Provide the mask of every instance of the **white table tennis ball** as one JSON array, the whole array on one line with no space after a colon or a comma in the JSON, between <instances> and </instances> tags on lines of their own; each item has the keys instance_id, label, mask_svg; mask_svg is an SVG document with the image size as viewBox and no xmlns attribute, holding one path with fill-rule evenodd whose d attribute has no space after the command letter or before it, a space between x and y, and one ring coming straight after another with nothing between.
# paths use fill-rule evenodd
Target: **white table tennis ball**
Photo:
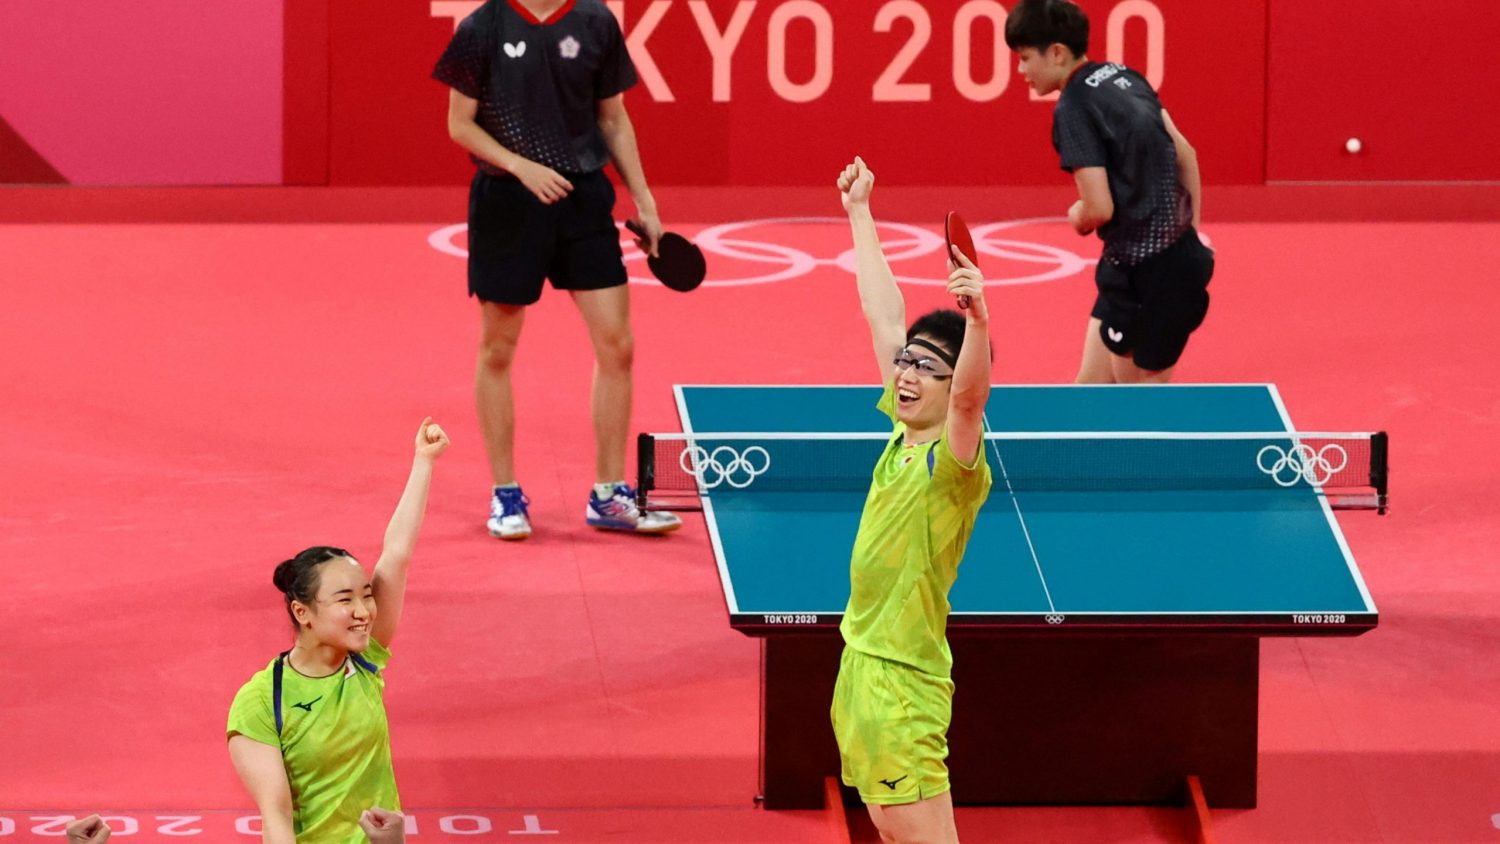
<instances>
[{"instance_id":1,"label":"white table tennis ball","mask_svg":"<svg viewBox=\"0 0 1500 844\"><path fill-rule=\"evenodd\" d=\"M1359 138L1351 137L1346 141L1345 146L1346 151L1352 154L1359 153L1362 148L1362 143Z\"/></svg>"}]
</instances>

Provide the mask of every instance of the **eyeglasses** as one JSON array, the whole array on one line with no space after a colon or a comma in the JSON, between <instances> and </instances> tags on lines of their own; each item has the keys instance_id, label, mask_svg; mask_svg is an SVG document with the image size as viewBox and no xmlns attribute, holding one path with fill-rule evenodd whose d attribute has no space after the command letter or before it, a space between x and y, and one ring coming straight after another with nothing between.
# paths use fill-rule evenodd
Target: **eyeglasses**
<instances>
[{"instance_id":1,"label":"eyeglasses","mask_svg":"<svg viewBox=\"0 0 1500 844\"><path fill-rule=\"evenodd\" d=\"M944 372L938 368L936 359L928 357L914 357L908 349L904 349L893 361L898 371L906 371L914 366L919 376L935 380L945 380L952 377L952 372Z\"/></svg>"}]
</instances>

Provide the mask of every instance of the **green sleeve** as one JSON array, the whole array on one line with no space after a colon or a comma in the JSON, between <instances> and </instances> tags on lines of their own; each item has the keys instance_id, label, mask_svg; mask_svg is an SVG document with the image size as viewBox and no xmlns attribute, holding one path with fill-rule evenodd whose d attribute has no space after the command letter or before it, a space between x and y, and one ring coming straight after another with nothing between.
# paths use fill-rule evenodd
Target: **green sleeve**
<instances>
[{"instance_id":1,"label":"green sleeve","mask_svg":"<svg viewBox=\"0 0 1500 844\"><path fill-rule=\"evenodd\" d=\"M886 382L882 393L875 406L895 424L900 425L896 413L896 398L895 381L891 380Z\"/></svg>"},{"instance_id":2,"label":"green sleeve","mask_svg":"<svg viewBox=\"0 0 1500 844\"><path fill-rule=\"evenodd\" d=\"M261 743L279 747L280 743L275 726L271 684L267 676L268 672L262 671L240 688L231 705L228 718L226 738L241 735Z\"/></svg>"},{"instance_id":3,"label":"green sleeve","mask_svg":"<svg viewBox=\"0 0 1500 844\"><path fill-rule=\"evenodd\" d=\"M360 655L364 660L373 664L379 669L383 671L389 663L391 657L391 653L388 647L371 637L368 646Z\"/></svg>"},{"instance_id":4,"label":"green sleeve","mask_svg":"<svg viewBox=\"0 0 1500 844\"><path fill-rule=\"evenodd\" d=\"M988 460L989 450L985 441L981 440L980 448L972 463L966 465L953 453L946 429L944 435L935 446L934 479L948 487L955 501L983 500L987 498L992 482L992 474Z\"/></svg>"}]
</instances>

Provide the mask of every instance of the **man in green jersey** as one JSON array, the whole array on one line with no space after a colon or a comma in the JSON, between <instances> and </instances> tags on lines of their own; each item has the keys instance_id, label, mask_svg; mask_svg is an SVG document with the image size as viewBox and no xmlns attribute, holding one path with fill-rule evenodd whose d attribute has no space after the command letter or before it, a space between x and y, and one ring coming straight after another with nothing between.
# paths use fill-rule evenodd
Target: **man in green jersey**
<instances>
[{"instance_id":1,"label":"man in green jersey","mask_svg":"<svg viewBox=\"0 0 1500 844\"><path fill-rule=\"evenodd\" d=\"M435 460L450 444L447 435L427 418L416 436L414 461L407 484L388 525L380 557L370 577L348 551L328 546L314 546L279 564L272 576L296 632L295 645L245 682L231 704L226 731L231 761L261 812L264 844L351 844L400 840L394 817L384 810L401 810L391 760L388 724L383 699L390 645L402 615L408 570L425 512Z\"/></svg>"},{"instance_id":2,"label":"man in green jersey","mask_svg":"<svg viewBox=\"0 0 1500 844\"><path fill-rule=\"evenodd\" d=\"M945 760L952 699L951 654L945 636L950 591L978 512L989 492L992 477L983 452L983 418L990 385L990 352L983 280L974 264L953 248L949 257L949 293L970 298L967 312L939 309L906 326L904 299L885 260L869 204L875 176L858 157L837 181L853 230L858 288L885 388L877 406L894 422L893 436L875 467L852 554L850 599L840 629L846 644L830 711L841 754L843 782L857 788L884 842L958 842Z\"/></svg>"}]
</instances>

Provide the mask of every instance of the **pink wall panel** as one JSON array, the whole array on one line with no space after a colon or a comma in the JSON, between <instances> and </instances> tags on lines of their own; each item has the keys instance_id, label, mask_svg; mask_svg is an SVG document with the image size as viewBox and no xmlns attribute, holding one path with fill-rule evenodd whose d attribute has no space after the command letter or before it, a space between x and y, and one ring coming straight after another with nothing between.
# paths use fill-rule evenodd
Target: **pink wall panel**
<instances>
[{"instance_id":1,"label":"pink wall panel","mask_svg":"<svg viewBox=\"0 0 1500 844\"><path fill-rule=\"evenodd\" d=\"M43 158L75 184L273 184L281 182L282 106L282 0L132 0L126 4L109 0L5 0L0 3L0 116Z\"/></svg>"}]
</instances>

